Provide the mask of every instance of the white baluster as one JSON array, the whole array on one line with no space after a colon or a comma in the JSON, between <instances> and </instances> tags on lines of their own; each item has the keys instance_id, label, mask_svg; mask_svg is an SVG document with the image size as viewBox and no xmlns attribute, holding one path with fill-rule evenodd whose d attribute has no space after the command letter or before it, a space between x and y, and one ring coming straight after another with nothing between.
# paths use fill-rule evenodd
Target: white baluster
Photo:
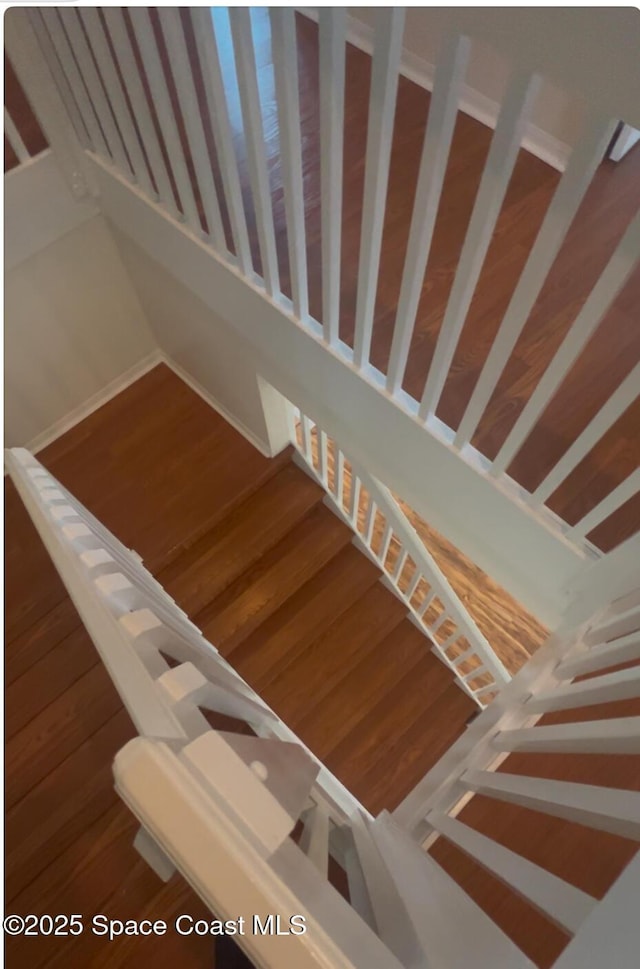
<instances>
[{"instance_id":1,"label":"white baluster","mask_svg":"<svg viewBox=\"0 0 640 969\"><path fill-rule=\"evenodd\" d=\"M54 8L44 8L40 12L60 63L68 80L69 85L74 94L83 123L89 135L94 151L105 159L111 162L111 156L97 118L65 31L60 20L59 11Z\"/></svg>"},{"instance_id":2,"label":"white baluster","mask_svg":"<svg viewBox=\"0 0 640 969\"><path fill-rule=\"evenodd\" d=\"M278 109L280 150L286 218L289 262L294 312L299 320L306 322L308 315L308 294L302 165L302 145L301 138L295 12L293 8L281 7L269 7L276 97Z\"/></svg>"},{"instance_id":3,"label":"white baluster","mask_svg":"<svg viewBox=\"0 0 640 969\"><path fill-rule=\"evenodd\" d=\"M280 294L280 287L270 187L265 146L265 139L256 72L255 53L252 33L250 8L229 7L229 15L246 144L249 175L254 205L263 277L268 294L273 298Z\"/></svg>"},{"instance_id":4,"label":"white baluster","mask_svg":"<svg viewBox=\"0 0 640 969\"><path fill-rule=\"evenodd\" d=\"M552 725L501 731L496 735L492 742L494 748L501 751L549 753L640 754L640 717L627 717L629 718L606 719L568 724Z\"/></svg>"},{"instance_id":5,"label":"white baluster","mask_svg":"<svg viewBox=\"0 0 640 969\"><path fill-rule=\"evenodd\" d=\"M330 8L320 7L319 13L320 103L320 142L322 293L322 316L324 340L335 347L339 339L340 281L342 217L344 100L345 64L346 8Z\"/></svg>"},{"instance_id":6,"label":"white baluster","mask_svg":"<svg viewBox=\"0 0 640 969\"><path fill-rule=\"evenodd\" d=\"M137 126L158 192L160 200L175 219L180 218L164 158L151 114L122 10L114 7L104 7L103 14L133 110Z\"/></svg>"},{"instance_id":7,"label":"white baluster","mask_svg":"<svg viewBox=\"0 0 640 969\"><path fill-rule=\"evenodd\" d=\"M136 178L148 195L155 198L155 195L147 166L125 97L124 90L109 48L97 8L85 7L78 10L83 23L103 80L109 95L109 101L114 112L121 135Z\"/></svg>"},{"instance_id":8,"label":"white baluster","mask_svg":"<svg viewBox=\"0 0 640 969\"><path fill-rule=\"evenodd\" d=\"M429 824L436 830L549 918L562 929L574 934L596 905L596 900L582 891L470 827L446 815L431 813L428 817Z\"/></svg>"},{"instance_id":9,"label":"white baluster","mask_svg":"<svg viewBox=\"0 0 640 969\"><path fill-rule=\"evenodd\" d=\"M455 446L460 448L472 438L497 383L523 329L580 203L609 142L613 129L613 123L598 116L589 118L584 135L573 150L567 168L560 181L494 340L455 437Z\"/></svg>"},{"instance_id":10,"label":"white baluster","mask_svg":"<svg viewBox=\"0 0 640 969\"><path fill-rule=\"evenodd\" d=\"M640 469L636 469L629 476L571 528L570 535L574 540L581 540L617 510L640 490Z\"/></svg>"},{"instance_id":11,"label":"white baluster","mask_svg":"<svg viewBox=\"0 0 640 969\"><path fill-rule=\"evenodd\" d=\"M158 12L176 89L190 147L192 160L208 228L209 234L218 252L228 255L217 191L213 175L213 168L206 139L190 61L178 8L162 7Z\"/></svg>"},{"instance_id":12,"label":"white baluster","mask_svg":"<svg viewBox=\"0 0 640 969\"><path fill-rule=\"evenodd\" d=\"M629 791L624 791L582 784L478 770L467 770L461 777L462 784L471 790L495 798L621 836L640 840L640 794Z\"/></svg>"},{"instance_id":13,"label":"white baluster","mask_svg":"<svg viewBox=\"0 0 640 969\"><path fill-rule=\"evenodd\" d=\"M94 62L90 49L79 19L79 10L63 9L58 11L71 45L75 59L87 89L91 102L108 145L109 152L118 169L127 177L131 178L133 173L123 145L120 133L116 125L110 104Z\"/></svg>"},{"instance_id":14,"label":"white baluster","mask_svg":"<svg viewBox=\"0 0 640 969\"><path fill-rule=\"evenodd\" d=\"M196 234L202 235L202 229L189 173L184 155L183 148L173 110L169 93L148 10L141 7L131 7L130 15L158 119L178 191L185 221Z\"/></svg>"},{"instance_id":15,"label":"white baluster","mask_svg":"<svg viewBox=\"0 0 640 969\"><path fill-rule=\"evenodd\" d=\"M393 394L401 387L405 371L435 225L457 113L459 100L470 48L470 40L456 36L446 43L437 65L434 86L430 101L406 254L395 322L387 376L387 390Z\"/></svg>"},{"instance_id":16,"label":"white baluster","mask_svg":"<svg viewBox=\"0 0 640 969\"><path fill-rule=\"evenodd\" d=\"M552 468L534 491L531 498L532 502L539 503L545 502L635 400L640 386L640 362L634 367L605 404L580 434L558 463Z\"/></svg>"},{"instance_id":17,"label":"white baluster","mask_svg":"<svg viewBox=\"0 0 640 969\"><path fill-rule=\"evenodd\" d=\"M404 25L404 9L399 7L377 9L369 105L362 222L361 227L355 326L354 360L357 367L362 368L368 363L373 325L380 259L395 111L396 95Z\"/></svg>"},{"instance_id":18,"label":"white baluster","mask_svg":"<svg viewBox=\"0 0 640 969\"><path fill-rule=\"evenodd\" d=\"M505 470L520 448L596 329L613 301L627 280L640 256L640 212L631 222L577 317L500 449L491 466L490 473L495 476Z\"/></svg>"},{"instance_id":19,"label":"white baluster","mask_svg":"<svg viewBox=\"0 0 640 969\"><path fill-rule=\"evenodd\" d=\"M209 117L213 132L236 254L241 269L245 276L252 277L253 269L246 221L232 131L211 11L210 7L192 7L190 11L209 111Z\"/></svg>"},{"instance_id":20,"label":"white baluster","mask_svg":"<svg viewBox=\"0 0 640 969\"><path fill-rule=\"evenodd\" d=\"M444 317L439 332L419 410L420 418L425 419L436 410L491 240L513 170L531 108L539 86L539 80L525 73L516 72L510 80L494 133L459 260Z\"/></svg>"}]
</instances>

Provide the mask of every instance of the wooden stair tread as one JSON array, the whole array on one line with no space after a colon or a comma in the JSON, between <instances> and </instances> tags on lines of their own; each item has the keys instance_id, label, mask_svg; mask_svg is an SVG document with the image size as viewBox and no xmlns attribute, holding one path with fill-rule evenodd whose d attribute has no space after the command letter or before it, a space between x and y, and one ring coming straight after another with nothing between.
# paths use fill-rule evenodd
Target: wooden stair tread
<instances>
[{"instance_id":1,"label":"wooden stair tread","mask_svg":"<svg viewBox=\"0 0 640 969\"><path fill-rule=\"evenodd\" d=\"M375 645L401 623L405 614L404 606L378 582L369 589L320 636L308 644L300 654L280 670L279 676L264 691L264 698L290 727L298 733L301 720L317 707L319 717L324 717L323 700L362 657L368 656ZM323 752L317 750L318 755L323 757ZM307 740L302 732L302 739Z\"/></svg>"},{"instance_id":2,"label":"wooden stair tread","mask_svg":"<svg viewBox=\"0 0 640 969\"><path fill-rule=\"evenodd\" d=\"M279 674L280 669L306 648L307 643L321 634L368 589L379 581L379 571L351 542L289 598L232 652L231 659L234 666L260 694Z\"/></svg>"},{"instance_id":3,"label":"wooden stair tread","mask_svg":"<svg viewBox=\"0 0 640 969\"><path fill-rule=\"evenodd\" d=\"M275 459L267 459L162 363L72 429L62 443L56 441L38 456L44 465L126 545L136 550L154 572L165 566L290 461L290 453L284 452Z\"/></svg>"},{"instance_id":4,"label":"wooden stair tread","mask_svg":"<svg viewBox=\"0 0 640 969\"><path fill-rule=\"evenodd\" d=\"M371 707L352 729L348 736L326 753L325 764L367 805L368 791L361 782L361 778L380 759L384 752L396 743L422 713L448 688L452 681L452 674L435 656L427 652L413 667L375 706ZM409 786L401 796L409 792Z\"/></svg>"},{"instance_id":5,"label":"wooden stair tread","mask_svg":"<svg viewBox=\"0 0 640 969\"><path fill-rule=\"evenodd\" d=\"M226 655L243 639L250 634L293 593L300 587L351 541L351 531L321 503L261 557L254 567L228 586L216 599L195 615L194 620L214 646Z\"/></svg>"},{"instance_id":6,"label":"wooden stair tread","mask_svg":"<svg viewBox=\"0 0 640 969\"><path fill-rule=\"evenodd\" d=\"M384 809L393 810L434 765L445 752L464 732L468 718L478 709L475 703L451 678L449 685L439 697L424 710L405 732L397 736L394 742L380 750L380 755L368 770L364 772L359 783L366 792L367 806L373 815Z\"/></svg>"},{"instance_id":7,"label":"wooden stair tread","mask_svg":"<svg viewBox=\"0 0 640 969\"><path fill-rule=\"evenodd\" d=\"M304 733L305 742L314 750L329 750L346 737L362 716L392 688L423 656L431 648L428 639L407 619L402 619L399 625L381 640L354 665L322 701L321 717L314 707L298 721L298 729Z\"/></svg>"},{"instance_id":8,"label":"wooden stair tread","mask_svg":"<svg viewBox=\"0 0 640 969\"><path fill-rule=\"evenodd\" d=\"M261 556L279 541L323 499L324 491L293 463L289 463L270 478L253 494L198 540L181 556L158 574L158 580L186 613L193 616L202 610L230 584L254 565Z\"/></svg>"}]
</instances>

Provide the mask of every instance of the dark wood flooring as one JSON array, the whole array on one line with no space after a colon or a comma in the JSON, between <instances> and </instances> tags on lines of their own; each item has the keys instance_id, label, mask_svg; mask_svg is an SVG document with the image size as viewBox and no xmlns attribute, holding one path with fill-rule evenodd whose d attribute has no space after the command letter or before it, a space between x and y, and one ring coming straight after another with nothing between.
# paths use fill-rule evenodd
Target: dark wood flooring
<instances>
[{"instance_id":1,"label":"dark wood flooring","mask_svg":"<svg viewBox=\"0 0 640 969\"><path fill-rule=\"evenodd\" d=\"M427 641L406 619L402 605L378 582L379 572L351 543L351 533L322 503L323 492L290 461L290 453L266 460L164 366L158 367L40 453L41 461L127 545L136 549L154 573L230 661L372 812L394 807L461 732L474 706L428 649ZM135 732L12 486L6 485L6 912L104 914L117 918L151 916L169 921L180 911L204 917L203 906L177 877L163 886L133 851L134 822L113 791L111 765L115 753ZM15 969L62 965L128 967L150 958L159 965L199 966L212 964L208 940L168 936L156 941L128 939L110 943L87 933L77 938L8 938L6 963Z\"/></svg>"}]
</instances>

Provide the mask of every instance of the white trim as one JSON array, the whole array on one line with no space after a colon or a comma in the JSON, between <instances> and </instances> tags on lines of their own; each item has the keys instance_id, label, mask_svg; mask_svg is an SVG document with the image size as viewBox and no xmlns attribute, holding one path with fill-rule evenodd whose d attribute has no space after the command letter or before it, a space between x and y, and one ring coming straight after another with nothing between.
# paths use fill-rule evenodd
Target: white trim
<instances>
[{"instance_id":1,"label":"white trim","mask_svg":"<svg viewBox=\"0 0 640 969\"><path fill-rule=\"evenodd\" d=\"M261 453L268 458L274 457L277 452L273 451L269 443L264 441L260 438L240 420L232 415L230 411L214 397L194 378L185 369L162 350L158 350L160 360L166 364L172 371L228 423Z\"/></svg>"},{"instance_id":2,"label":"white trim","mask_svg":"<svg viewBox=\"0 0 640 969\"><path fill-rule=\"evenodd\" d=\"M620 130L616 135L612 146L608 155L609 159L618 162L623 158L640 139L640 132L629 125L623 124Z\"/></svg>"},{"instance_id":3,"label":"white trim","mask_svg":"<svg viewBox=\"0 0 640 969\"><path fill-rule=\"evenodd\" d=\"M157 348L111 381L99 391L91 396L25 445L26 449L34 454L39 452L112 399L164 360L163 354Z\"/></svg>"},{"instance_id":4,"label":"white trim","mask_svg":"<svg viewBox=\"0 0 640 969\"><path fill-rule=\"evenodd\" d=\"M564 172L572 147L531 122L527 122L521 147L560 172ZM459 105L459 110L490 128L495 128L500 109L500 104L469 85L462 84ZM400 66L400 74L431 93L435 74L435 65L404 48ZM373 28L352 16L347 17L347 41L370 56L373 52ZM295 7L299 13L317 23L318 19L317 9L308 7Z\"/></svg>"},{"instance_id":5,"label":"white trim","mask_svg":"<svg viewBox=\"0 0 640 969\"><path fill-rule=\"evenodd\" d=\"M149 354L111 381L103 388L31 440L24 446L35 455L127 388L159 364L164 363L192 390L262 454L269 459L276 456L268 443L261 439L243 423L236 418L216 399L197 382L181 365L177 363L158 347Z\"/></svg>"}]
</instances>

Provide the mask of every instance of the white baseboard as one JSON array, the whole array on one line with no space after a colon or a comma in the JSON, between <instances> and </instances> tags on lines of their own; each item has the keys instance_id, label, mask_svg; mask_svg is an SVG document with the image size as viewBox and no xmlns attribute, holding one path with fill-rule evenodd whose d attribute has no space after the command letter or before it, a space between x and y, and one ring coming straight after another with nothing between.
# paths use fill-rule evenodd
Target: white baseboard
<instances>
[{"instance_id":1,"label":"white baseboard","mask_svg":"<svg viewBox=\"0 0 640 969\"><path fill-rule=\"evenodd\" d=\"M530 122L526 125L521 147L560 172L564 172L571 150L571 146L546 132L534 124ZM494 130L498 117L500 104L469 85L463 84L461 92L459 110L490 128ZM429 91L432 91L435 72L435 65L413 53L404 50L399 72L413 82ZM370 56L373 52L373 28L351 16L347 17L347 41ZM319 19L316 8L296 7L297 11L315 22Z\"/></svg>"},{"instance_id":2,"label":"white baseboard","mask_svg":"<svg viewBox=\"0 0 640 969\"><path fill-rule=\"evenodd\" d=\"M267 458L271 458L275 456L269 444L261 439L249 428L235 417L179 364L160 349L159 354L161 360L186 384L228 423L261 453Z\"/></svg>"},{"instance_id":3,"label":"white baseboard","mask_svg":"<svg viewBox=\"0 0 640 969\"><path fill-rule=\"evenodd\" d=\"M27 443L25 447L34 454L42 450L132 384L141 377L163 361L163 356L159 350L154 350L85 401Z\"/></svg>"},{"instance_id":4,"label":"white baseboard","mask_svg":"<svg viewBox=\"0 0 640 969\"><path fill-rule=\"evenodd\" d=\"M177 363L158 347L144 358L109 383L105 387L32 439L24 446L35 455L120 393L159 364L164 363L186 384L239 433L267 458L275 457L268 443L262 440L252 431L236 418Z\"/></svg>"}]
</instances>

